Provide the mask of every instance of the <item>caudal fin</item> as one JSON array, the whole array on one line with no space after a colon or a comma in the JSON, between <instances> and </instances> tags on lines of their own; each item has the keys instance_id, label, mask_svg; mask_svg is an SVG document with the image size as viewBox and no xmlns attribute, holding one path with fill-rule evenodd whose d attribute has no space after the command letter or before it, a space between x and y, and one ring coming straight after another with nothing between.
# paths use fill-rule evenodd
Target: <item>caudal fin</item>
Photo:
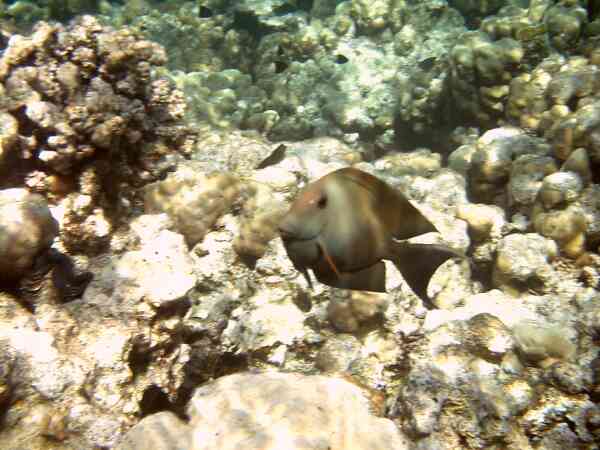
<instances>
[{"instance_id":1,"label":"caudal fin","mask_svg":"<svg viewBox=\"0 0 600 450\"><path fill-rule=\"evenodd\" d=\"M464 258L463 254L446 246L433 244L424 244L404 242L392 241L390 258L394 263L401 273L403 277L410 287L423 301L429 309L436 308L427 296L427 288L431 278L439 266L449 259L457 257Z\"/></svg>"}]
</instances>

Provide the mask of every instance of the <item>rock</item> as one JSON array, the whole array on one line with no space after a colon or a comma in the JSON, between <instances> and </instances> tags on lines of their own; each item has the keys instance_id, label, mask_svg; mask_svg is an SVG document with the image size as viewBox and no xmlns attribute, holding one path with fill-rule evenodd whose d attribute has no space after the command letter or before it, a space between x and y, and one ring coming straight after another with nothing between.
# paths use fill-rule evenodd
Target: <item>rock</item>
<instances>
[{"instance_id":1,"label":"rock","mask_svg":"<svg viewBox=\"0 0 600 450\"><path fill-rule=\"evenodd\" d=\"M62 396L68 386L79 381L82 374L64 359L56 347L53 336L46 332L23 329L7 330L0 328L0 339L5 340L11 352L15 354L16 361L13 374L14 379L27 384L29 392L34 392L48 400L55 400Z\"/></svg>"},{"instance_id":2,"label":"rock","mask_svg":"<svg viewBox=\"0 0 600 450\"><path fill-rule=\"evenodd\" d=\"M519 208L528 214L531 207L535 201L542 186L544 178L558 171L558 167L555 159L549 156L525 154L516 158L512 166L508 188L508 191L512 205Z\"/></svg>"},{"instance_id":3,"label":"rock","mask_svg":"<svg viewBox=\"0 0 600 450\"><path fill-rule=\"evenodd\" d=\"M192 428L180 419L173 413L164 411L148 416L143 419L133 428L127 433L115 450L139 450L143 449L164 450L191 450L195 448L192 442L193 441Z\"/></svg>"},{"instance_id":4,"label":"rock","mask_svg":"<svg viewBox=\"0 0 600 450\"><path fill-rule=\"evenodd\" d=\"M515 292L538 288L545 283L552 271L549 262L558 255L557 245L552 241L534 233L526 234L511 234L503 238L498 244L497 253L494 269L494 284L510 292Z\"/></svg>"},{"instance_id":5,"label":"rock","mask_svg":"<svg viewBox=\"0 0 600 450\"><path fill-rule=\"evenodd\" d=\"M188 291L194 287L196 283L192 260L187 252L187 247L182 236L167 230L162 230L151 243L149 243L138 250L125 253L116 264L115 273L118 277L119 285L117 289L118 294L126 298L143 298L155 308L166 307L184 298Z\"/></svg>"},{"instance_id":6,"label":"rock","mask_svg":"<svg viewBox=\"0 0 600 450\"><path fill-rule=\"evenodd\" d=\"M243 373L224 377L202 386L195 391L187 409L189 420L188 425L178 420L172 414L162 413L148 417L128 433L116 450L144 450L150 448L174 450L181 448L212 450L225 450L239 448L273 450L283 448L294 450L346 450L409 449L409 442L390 420L374 416L369 410L370 402L365 392L355 385L341 379L288 373L266 372L262 373ZM182 448L176 445L188 444Z\"/></svg>"},{"instance_id":7,"label":"rock","mask_svg":"<svg viewBox=\"0 0 600 450\"><path fill-rule=\"evenodd\" d=\"M465 203L467 204L460 205L457 211L457 217L466 221L469 227L469 234L475 242L480 242L493 238L497 239L501 236L501 232L506 223L505 214L501 208L489 205L481 204Z\"/></svg>"},{"instance_id":8,"label":"rock","mask_svg":"<svg viewBox=\"0 0 600 450\"><path fill-rule=\"evenodd\" d=\"M576 349L573 343L568 340L563 330L557 325L543 324L527 321L522 321L513 328L514 336L520 353L526 361L527 360L545 365L549 364L548 360L552 361L557 360L569 361L574 356Z\"/></svg>"},{"instance_id":9,"label":"rock","mask_svg":"<svg viewBox=\"0 0 600 450\"><path fill-rule=\"evenodd\" d=\"M563 209L551 209L547 211L543 209L542 203L536 203L532 212L532 219L535 230L542 235L555 241L563 252L568 256L572 258L576 258L582 254L585 250L587 223L583 208L575 202Z\"/></svg>"},{"instance_id":10,"label":"rock","mask_svg":"<svg viewBox=\"0 0 600 450\"><path fill-rule=\"evenodd\" d=\"M340 290L335 289L333 293L327 309L329 319L336 329L341 331L350 333L358 331L361 325L370 320L382 315L388 305L387 294L371 292Z\"/></svg>"},{"instance_id":11,"label":"rock","mask_svg":"<svg viewBox=\"0 0 600 450\"><path fill-rule=\"evenodd\" d=\"M315 361L317 367L325 373L342 373L348 370L353 361L356 360L359 355L361 345L357 338L348 334L339 334L329 338L320 350Z\"/></svg>"},{"instance_id":12,"label":"rock","mask_svg":"<svg viewBox=\"0 0 600 450\"><path fill-rule=\"evenodd\" d=\"M545 209L550 209L559 205L573 203L580 195L583 188L583 183L580 176L574 172L564 172L560 171L549 175L544 178L538 195L540 201Z\"/></svg>"},{"instance_id":13,"label":"rock","mask_svg":"<svg viewBox=\"0 0 600 450\"><path fill-rule=\"evenodd\" d=\"M26 273L32 266L36 257L51 246L53 241L58 234L59 229L57 221L52 217L46 201L41 195L29 193L26 189L13 188L0 191L0 281L17 279Z\"/></svg>"},{"instance_id":14,"label":"rock","mask_svg":"<svg viewBox=\"0 0 600 450\"><path fill-rule=\"evenodd\" d=\"M466 335L466 340L469 346L471 352L480 357L493 362L500 362L505 355L515 346L511 331L500 319L490 314L483 313L472 317L467 323L468 327Z\"/></svg>"}]
</instances>

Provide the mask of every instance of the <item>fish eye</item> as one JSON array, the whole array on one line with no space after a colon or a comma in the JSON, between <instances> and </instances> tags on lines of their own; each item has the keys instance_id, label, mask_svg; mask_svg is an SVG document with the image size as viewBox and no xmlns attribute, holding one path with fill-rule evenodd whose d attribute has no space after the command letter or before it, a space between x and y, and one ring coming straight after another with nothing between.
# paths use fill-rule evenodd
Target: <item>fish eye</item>
<instances>
[{"instance_id":1,"label":"fish eye","mask_svg":"<svg viewBox=\"0 0 600 450\"><path fill-rule=\"evenodd\" d=\"M321 208L321 209L326 207L327 205L327 197L326 195L322 195L319 200L317 204L318 207Z\"/></svg>"}]
</instances>

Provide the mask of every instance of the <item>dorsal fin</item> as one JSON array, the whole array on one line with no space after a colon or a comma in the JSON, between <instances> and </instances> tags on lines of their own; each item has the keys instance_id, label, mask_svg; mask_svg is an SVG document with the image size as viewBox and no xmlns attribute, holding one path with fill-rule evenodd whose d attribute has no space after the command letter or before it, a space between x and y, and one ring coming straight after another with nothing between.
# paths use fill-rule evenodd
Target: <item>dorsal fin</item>
<instances>
[{"instance_id":1,"label":"dorsal fin","mask_svg":"<svg viewBox=\"0 0 600 450\"><path fill-rule=\"evenodd\" d=\"M405 239L436 230L432 223L400 192L378 178L368 173L352 167L347 167L333 172L338 176L349 182L356 184L367 191L373 198L373 209L393 237L397 239Z\"/></svg>"}]
</instances>

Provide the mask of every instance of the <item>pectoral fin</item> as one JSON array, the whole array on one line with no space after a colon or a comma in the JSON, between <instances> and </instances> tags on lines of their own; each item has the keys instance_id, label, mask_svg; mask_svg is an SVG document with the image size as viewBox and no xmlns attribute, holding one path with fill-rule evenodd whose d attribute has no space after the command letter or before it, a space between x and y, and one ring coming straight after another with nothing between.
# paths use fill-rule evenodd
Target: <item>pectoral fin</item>
<instances>
[{"instance_id":1,"label":"pectoral fin","mask_svg":"<svg viewBox=\"0 0 600 450\"><path fill-rule=\"evenodd\" d=\"M320 282L333 287L346 289L379 292L385 292L385 265L382 260L375 264L359 271L334 273L329 271L326 273L314 271L316 277Z\"/></svg>"},{"instance_id":2,"label":"pectoral fin","mask_svg":"<svg viewBox=\"0 0 600 450\"><path fill-rule=\"evenodd\" d=\"M427 307L431 309L435 307L427 296L427 288L431 278L439 266L449 259L457 257L464 258L464 255L457 251L442 245L401 242L392 240L390 246L390 258L394 263L401 273L403 277L410 287L423 301Z\"/></svg>"}]
</instances>

